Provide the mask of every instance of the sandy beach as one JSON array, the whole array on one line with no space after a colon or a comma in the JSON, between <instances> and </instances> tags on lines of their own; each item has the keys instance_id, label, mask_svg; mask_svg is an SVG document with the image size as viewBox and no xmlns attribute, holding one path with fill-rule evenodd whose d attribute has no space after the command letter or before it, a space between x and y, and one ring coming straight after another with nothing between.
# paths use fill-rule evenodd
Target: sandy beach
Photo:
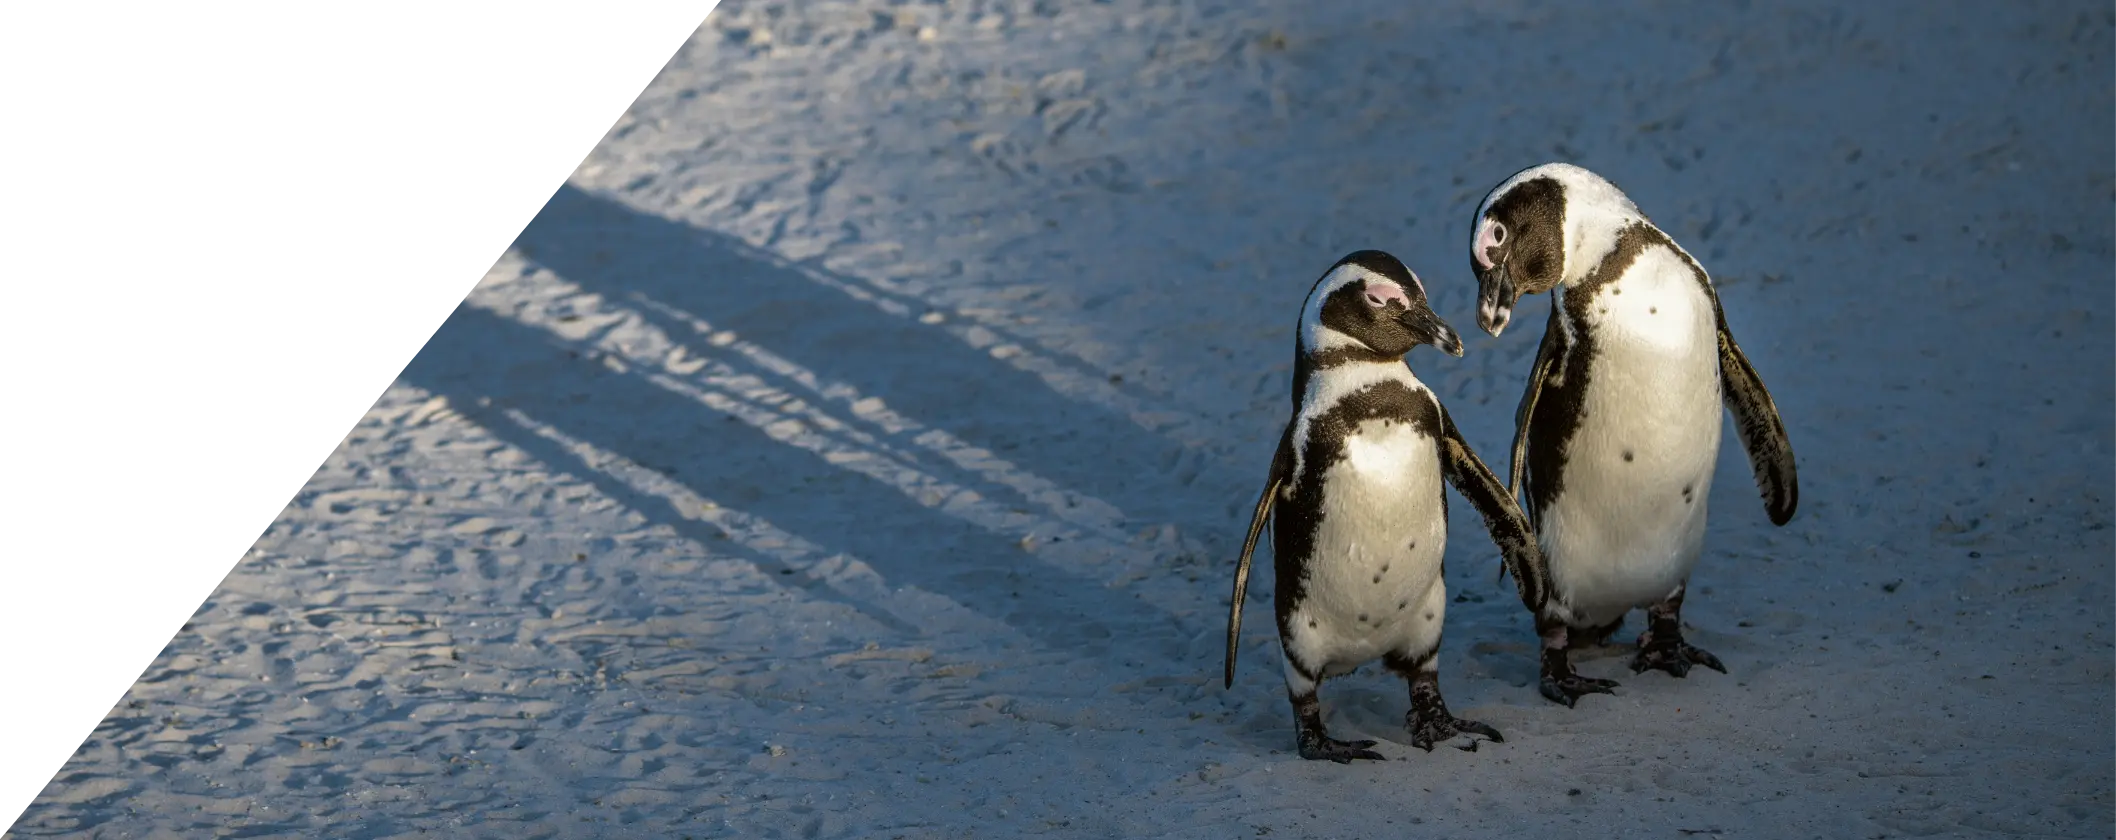
<instances>
[{"instance_id":1,"label":"sandy beach","mask_svg":"<svg viewBox=\"0 0 2116 840\"><path fill-rule=\"evenodd\" d=\"M2116 817L2116 533L2116 274L2116 15L2105 2L1338 3L1184 0L725 3L712 14L84 744L6 837L1271 837L2110 837ZM1313 279L1350 249L1383 248L1416 269L1467 356L1409 355L1486 461L1501 470L1549 298L1527 299L1502 339L1476 331L1467 224L1483 192L1522 166L1572 161L1607 175L1712 271L1732 329L1775 396L1800 460L1801 510L1788 526L1770 526L1733 433L1723 443L1707 547L1683 617L1731 673L1630 674L1622 645L1580 656L1581 671L1623 683L1568 710L1536 694L1535 636L1472 506L1453 499L1441 681L1451 708L1505 732L1475 752L1409 746L1403 684L1376 665L1322 689L1333 735L1377 739L1388 761L1342 766L1297 758L1268 607L1274 581L1262 555L1236 685L1219 685L1232 562L1285 415L1294 319Z\"/></svg>"}]
</instances>

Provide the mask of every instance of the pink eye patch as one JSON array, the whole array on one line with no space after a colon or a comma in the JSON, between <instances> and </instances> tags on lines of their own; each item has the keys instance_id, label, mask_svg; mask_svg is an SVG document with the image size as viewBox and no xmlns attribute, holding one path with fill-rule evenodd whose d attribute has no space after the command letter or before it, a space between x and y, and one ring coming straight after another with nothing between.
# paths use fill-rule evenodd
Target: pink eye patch
<instances>
[{"instance_id":1,"label":"pink eye patch","mask_svg":"<svg viewBox=\"0 0 2116 840\"><path fill-rule=\"evenodd\" d=\"M1400 303L1406 309L1410 308L1411 304L1406 293L1398 286L1391 284L1372 284L1365 287L1365 296L1370 305L1377 307L1385 306L1388 302L1393 301Z\"/></svg>"}]
</instances>

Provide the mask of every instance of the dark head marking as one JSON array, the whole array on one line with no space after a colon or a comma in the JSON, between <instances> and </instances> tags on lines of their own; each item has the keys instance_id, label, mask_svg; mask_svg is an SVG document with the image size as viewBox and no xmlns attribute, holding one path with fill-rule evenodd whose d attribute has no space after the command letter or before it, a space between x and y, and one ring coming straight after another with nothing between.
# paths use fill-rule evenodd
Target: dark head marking
<instances>
[{"instance_id":1,"label":"dark head marking","mask_svg":"<svg viewBox=\"0 0 2116 840\"><path fill-rule=\"evenodd\" d=\"M1479 327L1497 336L1509 321L1512 308L1520 296L1546 292L1558 285L1565 273L1564 235L1565 188L1556 178L1542 174L1495 188L1473 220L1472 269L1479 283Z\"/></svg>"},{"instance_id":2,"label":"dark head marking","mask_svg":"<svg viewBox=\"0 0 2116 840\"><path fill-rule=\"evenodd\" d=\"M1595 173L1570 164L1546 163L1516 172L1493 188L1476 210L1472 220L1471 264L1480 289L1479 326L1496 337L1509 322L1512 307L1521 296L1547 292L1591 269L1601 254L1569 252L1566 234L1568 228L1580 234L1580 241L1569 244L1574 248L1599 249L1602 234L1631 223L1645 221L1634 204L1612 184Z\"/></svg>"},{"instance_id":3,"label":"dark head marking","mask_svg":"<svg viewBox=\"0 0 2116 840\"><path fill-rule=\"evenodd\" d=\"M1431 310L1421 280L1395 257L1379 250L1361 250L1343 257L1315 284L1303 312L1300 341L1302 352L1325 367L1345 361L1390 361L1399 359L1417 345L1430 344L1454 356L1463 353L1457 333Z\"/></svg>"}]
</instances>

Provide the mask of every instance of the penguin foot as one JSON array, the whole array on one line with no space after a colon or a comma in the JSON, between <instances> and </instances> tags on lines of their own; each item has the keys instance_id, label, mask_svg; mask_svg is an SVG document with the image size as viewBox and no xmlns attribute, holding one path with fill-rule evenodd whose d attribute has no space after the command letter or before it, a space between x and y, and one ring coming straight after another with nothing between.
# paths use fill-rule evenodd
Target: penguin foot
<instances>
[{"instance_id":1,"label":"penguin foot","mask_svg":"<svg viewBox=\"0 0 2116 840\"><path fill-rule=\"evenodd\" d=\"M1570 708L1575 706L1578 699L1589 694L1614 694L1613 689L1619 685L1615 680L1585 677L1574 673L1557 674L1545 673L1542 677L1539 688L1542 695L1550 701L1564 705Z\"/></svg>"},{"instance_id":2,"label":"penguin foot","mask_svg":"<svg viewBox=\"0 0 2116 840\"><path fill-rule=\"evenodd\" d=\"M1635 674L1650 669L1662 670L1677 678L1686 677L1692 665L1701 665L1723 673L1727 670L1717 657L1686 642L1681 632L1680 611L1688 587L1686 581L1661 602L1648 608L1648 626L1637 639L1638 651L1630 666Z\"/></svg>"},{"instance_id":3,"label":"penguin foot","mask_svg":"<svg viewBox=\"0 0 2116 840\"><path fill-rule=\"evenodd\" d=\"M1434 658L1430 653L1420 657L1391 657L1390 665L1408 678L1410 708L1404 719L1413 745L1428 752L1437 744L1462 735L1472 735L1496 742L1503 742L1504 738L1495 728L1480 722L1458 718L1451 714L1439 690ZM1473 737L1457 747L1465 751L1475 751L1479 741Z\"/></svg>"},{"instance_id":4,"label":"penguin foot","mask_svg":"<svg viewBox=\"0 0 2116 840\"><path fill-rule=\"evenodd\" d=\"M1494 742L1504 742L1504 737L1498 730L1481 722L1453 717L1443 711L1438 716L1430 715L1421 716L1415 712L1407 715L1407 727L1410 732L1412 745L1429 752L1438 744L1461 735L1475 735ZM1457 747L1463 751L1475 752L1480 741L1473 738Z\"/></svg>"},{"instance_id":5,"label":"penguin foot","mask_svg":"<svg viewBox=\"0 0 2116 840\"><path fill-rule=\"evenodd\" d=\"M1573 708L1580 697L1589 694L1612 694L1618 683L1612 680L1584 677L1575 672L1569 662L1564 643L1565 637L1562 633L1546 634L1546 643L1542 653L1540 691L1547 700Z\"/></svg>"},{"instance_id":6,"label":"penguin foot","mask_svg":"<svg viewBox=\"0 0 2116 840\"><path fill-rule=\"evenodd\" d=\"M1677 678L1685 678L1693 665L1700 665L1724 673L1728 672L1719 659L1711 653L1679 640L1671 640L1664 642L1651 642L1641 647L1631 663L1631 670L1635 673L1642 673L1649 669L1662 670Z\"/></svg>"},{"instance_id":7,"label":"penguin foot","mask_svg":"<svg viewBox=\"0 0 2116 840\"><path fill-rule=\"evenodd\" d=\"M1299 754L1305 760L1327 760L1346 765L1355 759L1384 760L1384 756L1370 749L1378 743L1372 740L1341 741L1317 734L1310 737L1301 737L1299 744Z\"/></svg>"},{"instance_id":8,"label":"penguin foot","mask_svg":"<svg viewBox=\"0 0 2116 840\"><path fill-rule=\"evenodd\" d=\"M1378 742L1371 740L1341 741L1328 737L1321 716L1319 701L1312 682L1299 691L1289 691L1289 696L1295 711L1295 732L1299 756L1308 760L1327 760L1346 765L1356 759L1385 760L1383 756L1370 749Z\"/></svg>"}]
</instances>

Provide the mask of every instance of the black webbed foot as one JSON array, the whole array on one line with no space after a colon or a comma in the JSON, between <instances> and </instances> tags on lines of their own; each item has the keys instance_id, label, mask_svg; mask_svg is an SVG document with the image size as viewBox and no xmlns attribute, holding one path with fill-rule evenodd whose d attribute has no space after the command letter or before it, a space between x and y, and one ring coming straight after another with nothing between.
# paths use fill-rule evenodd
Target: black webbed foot
<instances>
[{"instance_id":1,"label":"black webbed foot","mask_svg":"<svg viewBox=\"0 0 2116 840\"><path fill-rule=\"evenodd\" d=\"M1641 647L1631 662L1631 670L1635 673L1642 673L1649 669L1664 671L1676 678L1686 677L1692 665L1700 665L1724 673L1728 671L1717 657L1707 651L1678 640L1670 642L1656 642Z\"/></svg>"},{"instance_id":2,"label":"black webbed foot","mask_svg":"<svg viewBox=\"0 0 2116 840\"><path fill-rule=\"evenodd\" d=\"M1631 664L1634 674L1650 669L1661 670L1676 678L1685 678L1693 665L1701 665L1723 673L1728 671L1718 658L1710 653L1687 643L1681 634L1680 611L1687 585L1680 587L1662 602L1648 609L1648 626L1638 639L1638 651Z\"/></svg>"},{"instance_id":3,"label":"black webbed foot","mask_svg":"<svg viewBox=\"0 0 2116 840\"><path fill-rule=\"evenodd\" d=\"M1430 655L1413 664L1403 658L1392 660L1391 665L1406 675L1409 682L1410 709L1405 718L1413 746L1429 752L1438 744L1462 735L1472 735L1496 742L1504 742L1503 735L1493 727L1477 721L1458 718L1450 713L1440 693L1432 659ZM1466 751L1475 751L1480 741L1473 738L1457 747Z\"/></svg>"},{"instance_id":4,"label":"black webbed foot","mask_svg":"<svg viewBox=\"0 0 2116 840\"><path fill-rule=\"evenodd\" d=\"M1613 694L1613 688L1619 685L1616 681L1582 676L1573 671L1563 647L1545 646L1543 653L1539 690L1546 699L1573 708L1579 698L1589 694Z\"/></svg>"},{"instance_id":5,"label":"black webbed foot","mask_svg":"<svg viewBox=\"0 0 2116 840\"><path fill-rule=\"evenodd\" d=\"M1346 765L1355 759L1384 760L1384 756L1370 749L1378 743L1372 740L1342 741L1330 738L1322 721L1319 699L1311 685L1304 693L1289 694L1295 713L1297 746L1299 755L1306 760L1327 760Z\"/></svg>"},{"instance_id":6,"label":"black webbed foot","mask_svg":"<svg viewBox=\"0 0 2116 840\"><path fill-rule=\"evenodd\" d=\"M1504 742L1504 736L1493 727L1477 721L1452 717L1443 711L1440 716L1421 718L1415 711L1407 716L1407 727L1410 732L1412 745L1429 752L1438 744L1445 742L1459 735L1475 735L1494 742ZM1457 747L1464 751L1475 752L1480 741L1471 739Z\"/></svg>"},{"instance_id":7,"label":"black webbed foot","mask_svg":"<svg viewBox=\"0 0 2116 840\"><path fill-rule=\"evenodd\" d=\"M1311 737L1301 737L1299 744L1299 754L1303 759L1333 761L1340 764L1347 764L1356 759L1385 760L1383 756L1369 748L1375 746L1377 742L1372 740L1340 741L1318 733Z\"/></svg>"},{"instance_id":8,"label":"black webbed foot","mask_svg":"<svg viewBox=\"0 0 2116 840\"><path fill-rule=\"evenodd\" d=\"M1613 689L1620 684L1614 680L1586 677L1573 673L1562 676L1544 675L1539 686L1541 694L1550 701L1574 708L1578 699L1589 694L1614 694Z\"/></svg>"}]
</instances>

